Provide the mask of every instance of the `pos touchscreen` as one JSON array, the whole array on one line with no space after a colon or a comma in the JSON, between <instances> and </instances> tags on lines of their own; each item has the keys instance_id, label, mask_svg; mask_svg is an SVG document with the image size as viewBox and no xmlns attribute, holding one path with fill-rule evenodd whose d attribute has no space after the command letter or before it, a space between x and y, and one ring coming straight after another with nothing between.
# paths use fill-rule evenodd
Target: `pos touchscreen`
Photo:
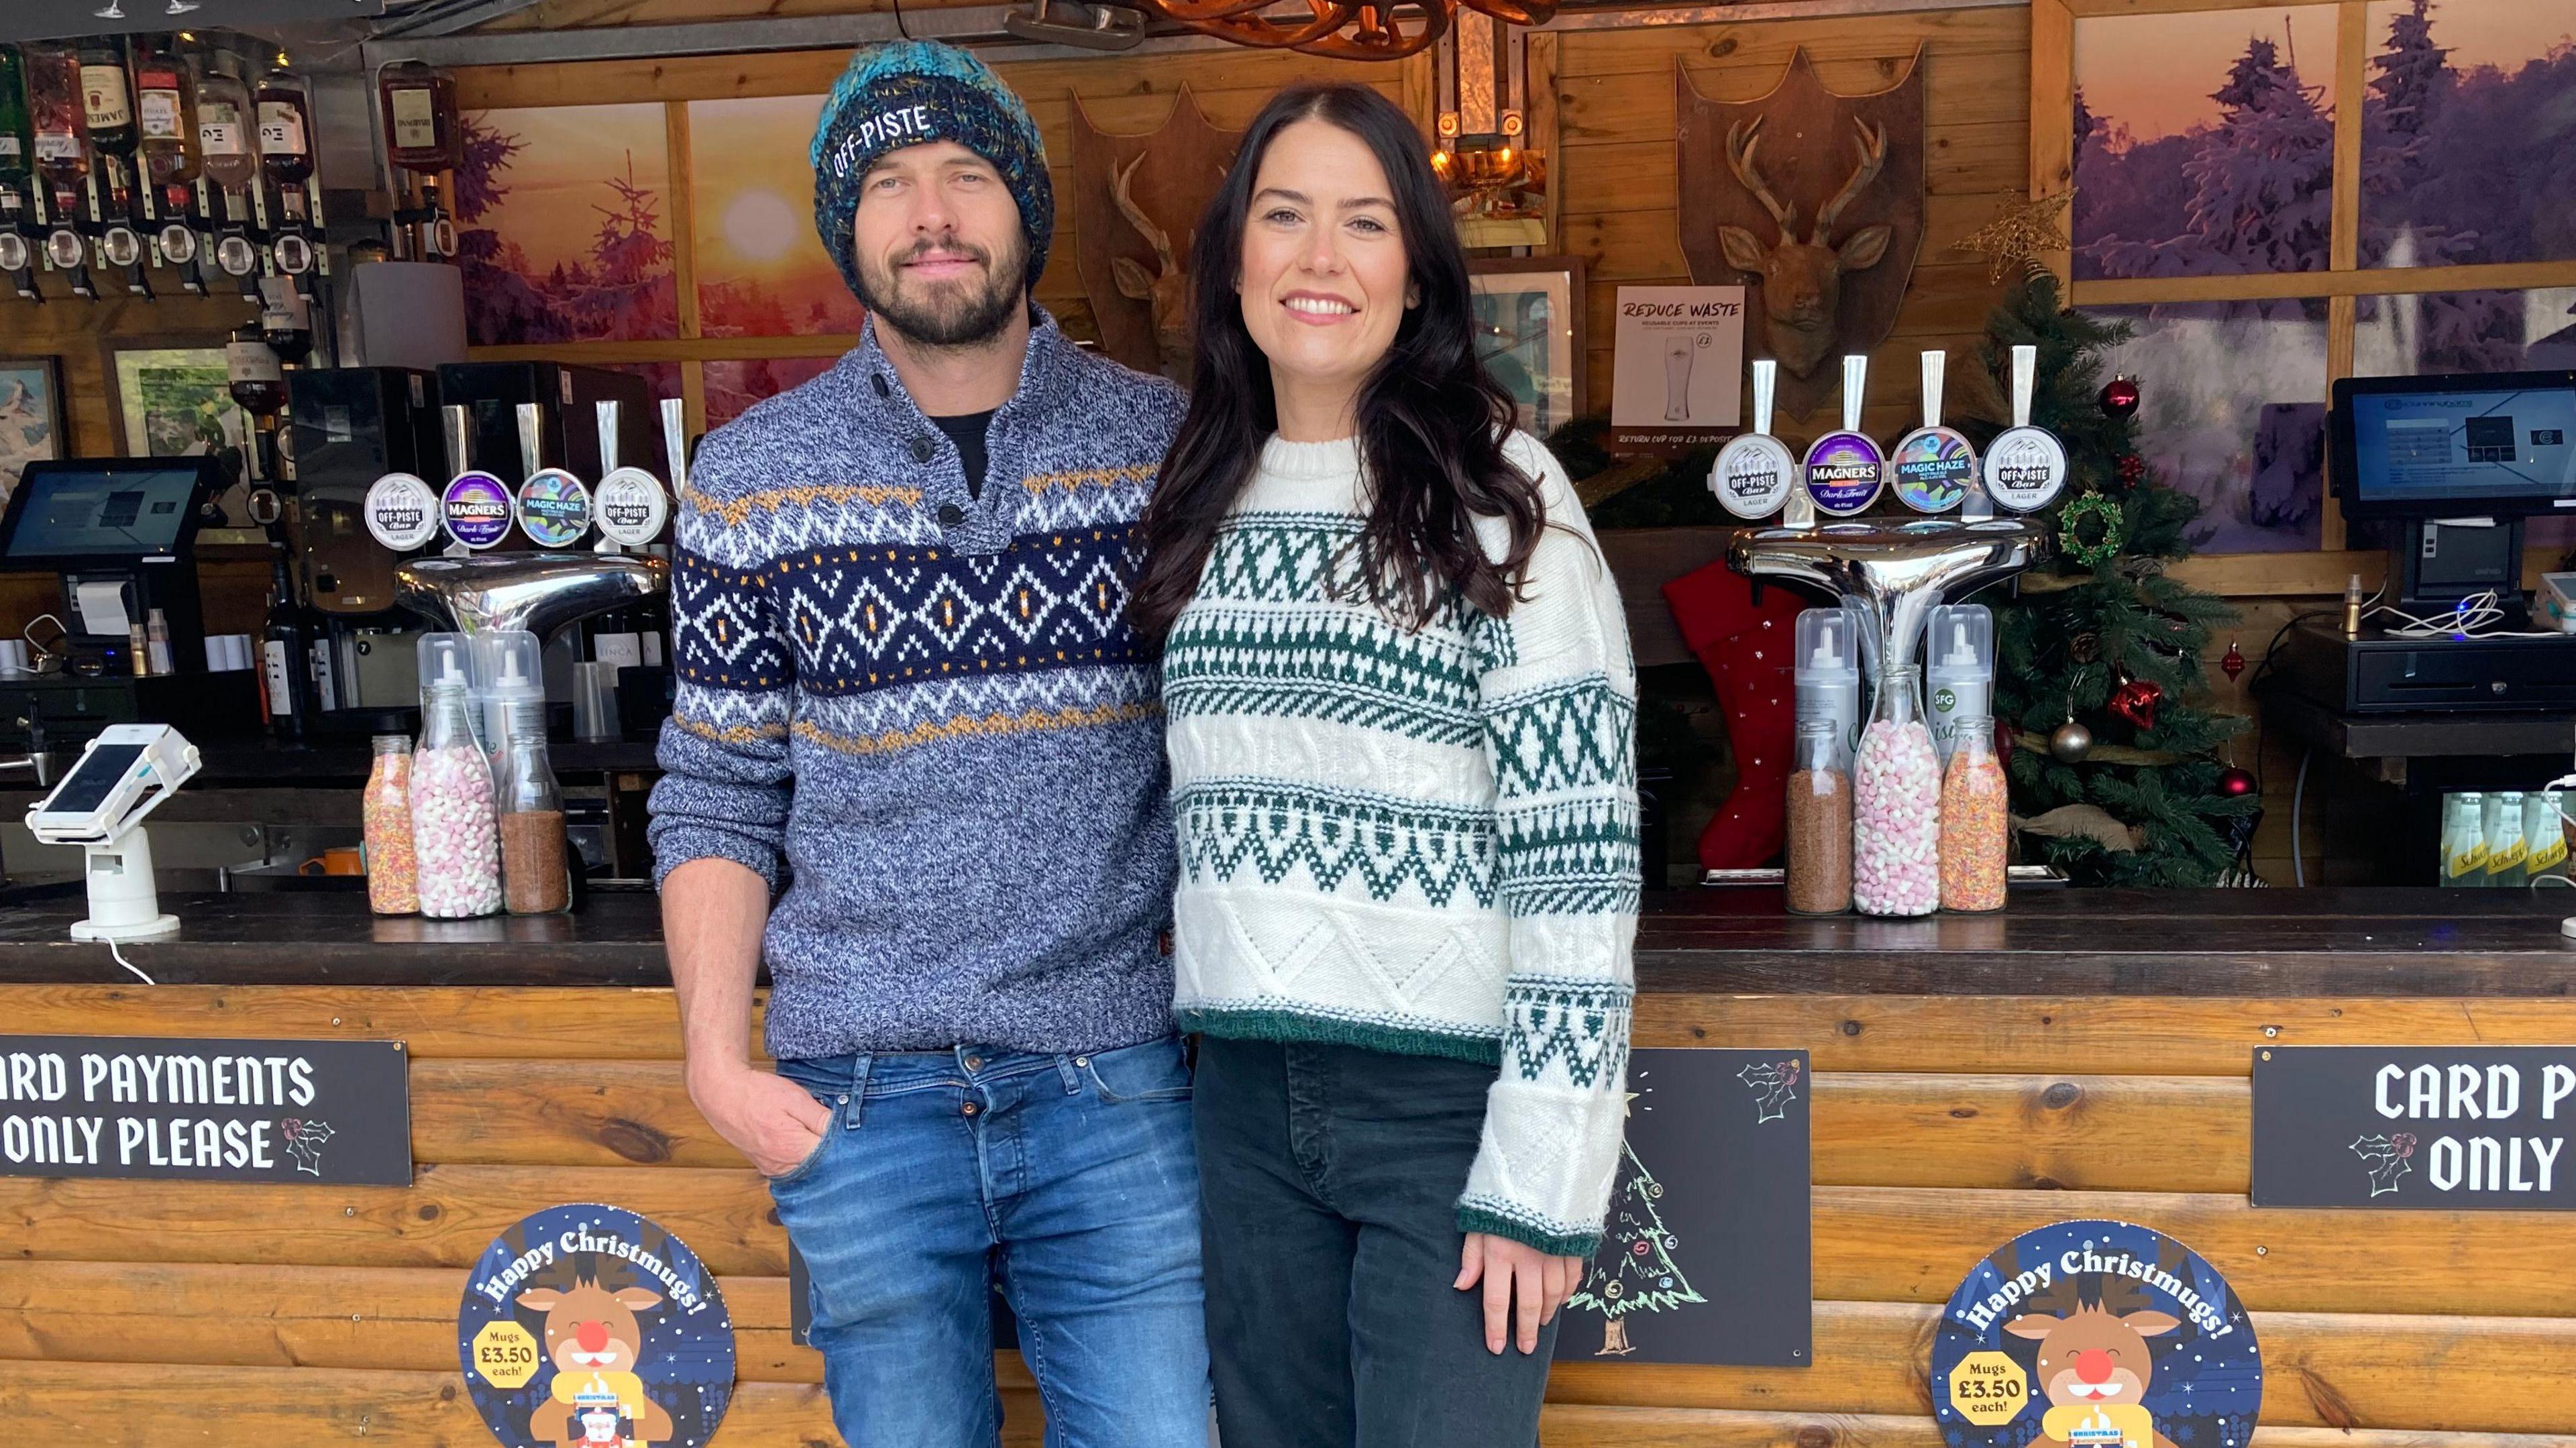
<instances>
[{"instance_id":1,"label":"pos touchscreen","mask_svg":"<svg viewBox=\"0 0 2576 1448\"><path fill-rule=\"evenodd\" d=\"M2359 518L2421 518L2576 514L2576 370L2340 380L2334 384L2331 432L2335 486L2345 515Z\"/></svg>"}]
</instances>

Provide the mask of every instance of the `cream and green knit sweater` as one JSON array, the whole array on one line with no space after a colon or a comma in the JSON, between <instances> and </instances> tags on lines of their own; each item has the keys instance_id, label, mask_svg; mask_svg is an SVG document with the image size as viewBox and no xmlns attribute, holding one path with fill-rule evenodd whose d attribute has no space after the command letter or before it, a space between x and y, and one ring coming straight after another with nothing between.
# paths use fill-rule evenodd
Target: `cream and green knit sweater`
<instances>
[{"instance_id":1,"label":"cream and green knit sweater","mask_svg":"<svg viewBox=\"0 0 2576 1448\"><path fill-rule=\"evenodd\" d=\"M1461 1229L1504 1235L1553 1252L1588 1255L1596 1247L1620 1151L1639 885L1633 671L1617 592L1562 468L1535 439L1514 433L1506 455L1541 484L1549 524L1530 562L1521 601L1499 620L1458 604L1411 633L1345 588L1366 508L1355 445L1269 442L1244 497L1222 527L1197 591L1167 638L1162 675L1182 873L1176 903L1176 1008L1184 1029L1221 1037L1330 1042L1498 1064L1479 1151L1457 1205ZM1490 557L1501 555L1504 529L1492 519L1478 525Z\"/></svg>"}]
</instances>

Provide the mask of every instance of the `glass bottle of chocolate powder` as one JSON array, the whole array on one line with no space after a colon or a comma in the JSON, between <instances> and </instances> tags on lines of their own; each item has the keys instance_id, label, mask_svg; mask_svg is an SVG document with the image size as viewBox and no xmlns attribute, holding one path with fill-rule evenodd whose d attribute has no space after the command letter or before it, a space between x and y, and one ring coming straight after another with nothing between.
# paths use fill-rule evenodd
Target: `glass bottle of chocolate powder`
<instances>
[{"instance_id":1,"label":"glass bottle of chocolate powder","mask_svg":"<svg viewBox=\"0 0 2576 1448\"><path fill-rule=\"evenodd\" d=\"M1832 717L1804 720L1798 724L1793 757L1795 767L1787 788L1787 908L1795 914L1825 914L1846 912L1852 904L1852 786L1842 754L1841 725Z\"/></svg>"},{"instance_id":2,"label":"glass bottle of chocolate powder","mask_svg":"<svg viewBox=\"0 0 2576 1448\"><path fill-rule=\"evenodd\" d=\"M512 915L564 912L571 905L567 842L561 793L548 756L542 700L504 704L510 715L499 786L499 825L505 905Z\"/></svg>"}]
</instances>

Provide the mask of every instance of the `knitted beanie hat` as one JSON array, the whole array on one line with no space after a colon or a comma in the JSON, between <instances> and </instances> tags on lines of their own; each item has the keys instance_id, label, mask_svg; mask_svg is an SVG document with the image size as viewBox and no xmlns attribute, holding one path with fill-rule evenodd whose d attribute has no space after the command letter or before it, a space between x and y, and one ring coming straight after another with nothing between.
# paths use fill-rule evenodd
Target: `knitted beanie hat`
<instances>
[{"instance_id":1,"label":"knitted beanie hat","mask_svg":"<svg viewBox=\"0 0 2576 1448\"><path fill-rule=\"evenodd\" d=\"M816 174L815 221L824 248L854 293L859 291L852 222L864 179L878 156L904 147L942 140L957 142L994 165L1017 204L1030 252L1026 280L1032 289L1047 260L1054 219L1054 202L1040 130L1023 103L983 63L963 49L931 41L904 40L864 49L856 53L824 104L809 155Z\"/></svg>"}]
</instances>

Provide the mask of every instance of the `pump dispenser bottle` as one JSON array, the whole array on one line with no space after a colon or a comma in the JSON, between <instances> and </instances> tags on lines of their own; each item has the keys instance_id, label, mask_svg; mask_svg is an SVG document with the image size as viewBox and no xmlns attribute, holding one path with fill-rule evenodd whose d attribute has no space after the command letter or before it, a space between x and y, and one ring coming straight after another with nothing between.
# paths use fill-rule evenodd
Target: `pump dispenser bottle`
<instances>
[{"instance_id":1,"label":"pump dispenser bottle","mask_svg":"<svg viewBox=\"0 0 2576 1448\"><path fill-rule=\"evenodd\" d=\"M1994 665L1993 619L1990 610L1981 604L1943 605L1930 610L1926 651L1930 664L1926 674L1929 691L1927 716L1936 752L1946 768L1955 741L1958 720L1990 714Z\"/></svg>"},{"instance_id":2,"label":"pump dispenser bottle","mask_svg":"<svg viewBox=\"0 0 2576 1448\"><path fill-rule=\"evenodd\" d=\"M1835 737L1847 760L1857 748L1862 721L1857 618L1849 611L1838 607L1819 607L1803 610L1796 619L1794 679L1795 718L1801 724L1814 720L1831 720L1835 726Z\"/></svg>"}]
</instances>

